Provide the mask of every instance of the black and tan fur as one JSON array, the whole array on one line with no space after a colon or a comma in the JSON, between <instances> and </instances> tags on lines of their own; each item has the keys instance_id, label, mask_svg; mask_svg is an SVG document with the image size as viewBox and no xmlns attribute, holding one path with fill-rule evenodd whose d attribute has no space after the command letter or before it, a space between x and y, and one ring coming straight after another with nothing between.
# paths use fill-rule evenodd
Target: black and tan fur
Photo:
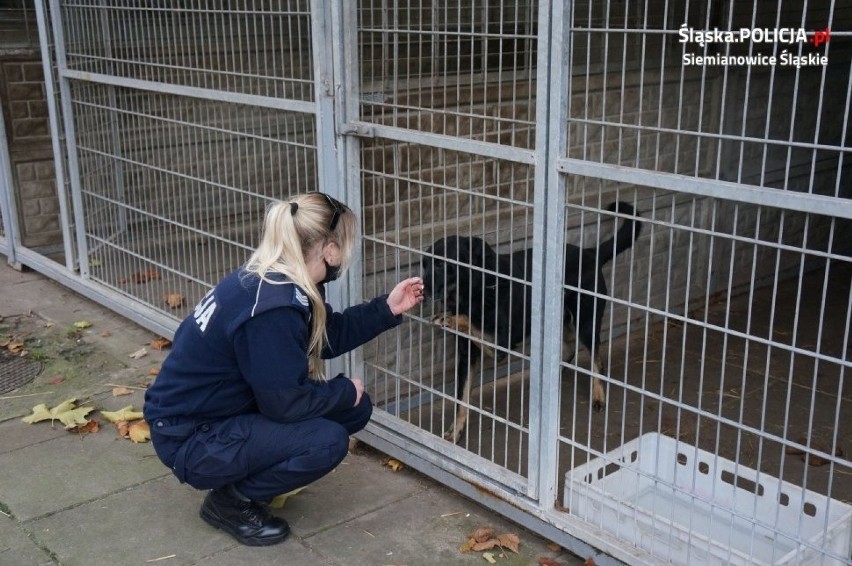
<instances>
[{"instance_id":1,"label":"black and tan fur","mask_svg":"<svg viewBox=\"0 0 852 566\"><path fill-rule=\"evenodd\" d=\"M457 330L461 336L457 348L457 397L460 401L452 428L443 436L457 443L466 424L471 386L469 377L482 354L493 357L496 353L489 343L505 349L516 347L529 335L531 323L531 286L523 283L531 281L532 265L532 249L527 249L501 255L479 237L448 236L433 243L422 260L426 298L444 301L445 313L433 319L435 324ZM611 238L594 247L582 248L568 244L565 251L564 285L601 295L608 293L601 269L617 255L631 247L640 231L641 225L629 217ZM594 375L599 375L604 370L600 355L600 327L606 304L604 298L566 288L564 292L563 341L574 335L590 354ZM605 405L605 393L601 379L594 377L592 389L593 408L600 411ZM607 210L630 216L636 216L636 210L626 202L615 202Z\"/></svg>"}]
</instances>

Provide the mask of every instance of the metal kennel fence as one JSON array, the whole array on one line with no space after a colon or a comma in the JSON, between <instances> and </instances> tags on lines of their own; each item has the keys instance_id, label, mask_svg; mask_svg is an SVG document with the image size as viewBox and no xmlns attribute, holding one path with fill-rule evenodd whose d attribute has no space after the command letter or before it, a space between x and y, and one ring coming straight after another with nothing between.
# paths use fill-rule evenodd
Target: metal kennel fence
<instances>
[{"instance_id":1,"label":"metal kennel fence","mask_svg":"<svg viewBox=\"0 0 852 566\"><path fill-rule=\"evenodd\" d=\"M254 244L267 202L320 186L361 212L361 256L345 282L331 288L338 304L372 297L431 262L469 271L480 288L441 276L451 302L433 301L344 362L350 372L364 376L378 409L364 439L596 563L850 563L852 531L852 391L849 384L852 259L852 172L849 137L852 8L827 0L799 5L755 2L476 0L458 2L258 0L190 3L54 0L36 3L49 93L58 187L68 189L69 213L63 216L65 265L22 246L12 246L17 258L166 335L210 285L243 260ZM457 236L479 238L499 254L524 253L523 262L497 266L443 251L435 242ZM473 326L519 328L515 341L434 322L454 300L479 306ZM598 271L595 264L616 250L610 237L632 221L640 229L634 242ZM472 342L470 398L458 399L458 354ZM591 319L600 364L573 335L573 323ZM445 439L461 407L468 416L457 442ZM595 411L592 382L603 383L606 404ZM22 170L10 165L11 187L20 187ZM593 250L577 260L567 243ZM521 305L500 321L500 305ZM176 309L164 299L169 295L186 298ZM26 194L4 193L22 203Z\"/></svg>"}]
</instances>

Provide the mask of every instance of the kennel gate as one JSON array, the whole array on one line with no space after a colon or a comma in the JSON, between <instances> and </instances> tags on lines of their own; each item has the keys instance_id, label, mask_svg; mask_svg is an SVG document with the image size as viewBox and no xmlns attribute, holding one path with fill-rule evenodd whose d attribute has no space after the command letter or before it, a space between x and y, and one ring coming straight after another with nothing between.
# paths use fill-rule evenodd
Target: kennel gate
<instances>
[{"instance_id":1,"label":"kennel gate","mask_svg":"<svg viewBox=\"0 0 852 566\"><path fill-rule=\"evenodd\" d=\"M364 438L473 498L598 563L677 560L755 560L764 533L791 541L793 560L814 556L843 564L844 503L852 501L849 441L840 429L849 419L850 242L849 79L849 9L825 1L795 8L723 1L696 8L687 2L403 2L393 0L351 2L263 1L232 6L212 1L175 9L153 3L37 1L42 20L52 23L55 45L42 30L43 53L56 72L61 100L51 113L66 145L76 254L65 268L23 249L19 255L35 267L158 332L169 334L190 304L171 311L162 297L177 293L190 303L251 250L265 203L320 184L361 212L364 241L358 265L336 292L340 302L382 293L400 276L416 273L430 243L449 234L478 235L501 252L531 248L532 272L499 274L530 292L528 339L509 348L490 343L500 354L496 361L481 354L465 432L457 445L441 439L455 411L453 357L462 332L436 327L430 305L346 361L368 379L378 411ZM590 360L576 344L562 345L562 300L565 242L596 246L629 216L604 212L610 200L623 200L637 207L642 236L604 271L609 297L601 329L609 403L601 414L590 411ZM694 28L783 26L831 30L830 68L683 67L682 53L748 55L755 44L700 46L678 42L681 25ZM698 511L688 512L685 527L663 506L680 497L697 510L710 506L709 524L724 532L745 531L745 549L705 538ZM607 495L596 481L635 473L655 486L650 512L635 505L631 494ZM709 477L719 468L719 480L701 494L676 479L687 471ZM646 433L660 435L651 454L618 452ZM730 509L714 497L733 486L752 506ZM764 493L777 500L775 517L755 516ZM813 538L813 521L839 536ZM603 497L617 505L606 517L598 512ZM693 462L695 445L712 456ZM644 463L668 454L649 471Z\"/></svg>"}]
</instances>

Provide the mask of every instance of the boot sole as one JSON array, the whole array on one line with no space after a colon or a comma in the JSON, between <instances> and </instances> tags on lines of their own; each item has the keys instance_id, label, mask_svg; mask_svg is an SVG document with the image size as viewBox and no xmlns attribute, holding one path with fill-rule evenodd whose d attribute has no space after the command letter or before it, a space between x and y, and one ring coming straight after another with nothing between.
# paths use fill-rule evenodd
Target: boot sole
<instances>
[{"instance_id":1,"label":"boot sole","mask_svg":"<svg viewBox=\"0 0 852 566\"><path fill-rule=\"evenodd\" d=\"M243 537L238 534L223 524L213 515L208 513L206 509L202 509L199 514L202 519L211 526L217 529L222 530L230 535L242 544L249 546L268 546L277 544L286 539L290 532L289 529L280 536L260 538L254 537Z\"/></svg>"}]
</instances>

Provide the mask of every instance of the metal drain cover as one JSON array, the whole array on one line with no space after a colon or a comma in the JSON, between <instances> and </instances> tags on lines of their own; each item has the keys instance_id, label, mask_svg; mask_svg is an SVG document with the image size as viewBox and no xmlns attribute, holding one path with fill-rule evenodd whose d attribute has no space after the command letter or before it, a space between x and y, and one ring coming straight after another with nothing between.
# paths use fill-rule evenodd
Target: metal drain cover
<instances>
[{"instance_id":1,"label":"metal drain cover","mask_svg":"<svg viewBox=\"0 0 852 566\"><path fill-rule=\"evenodd\" d=\"M7 393L30 383L40 374L43 368L43 362L33 361L24 357L0 355L0 394Z\"/></svg>"}]
</instances>

